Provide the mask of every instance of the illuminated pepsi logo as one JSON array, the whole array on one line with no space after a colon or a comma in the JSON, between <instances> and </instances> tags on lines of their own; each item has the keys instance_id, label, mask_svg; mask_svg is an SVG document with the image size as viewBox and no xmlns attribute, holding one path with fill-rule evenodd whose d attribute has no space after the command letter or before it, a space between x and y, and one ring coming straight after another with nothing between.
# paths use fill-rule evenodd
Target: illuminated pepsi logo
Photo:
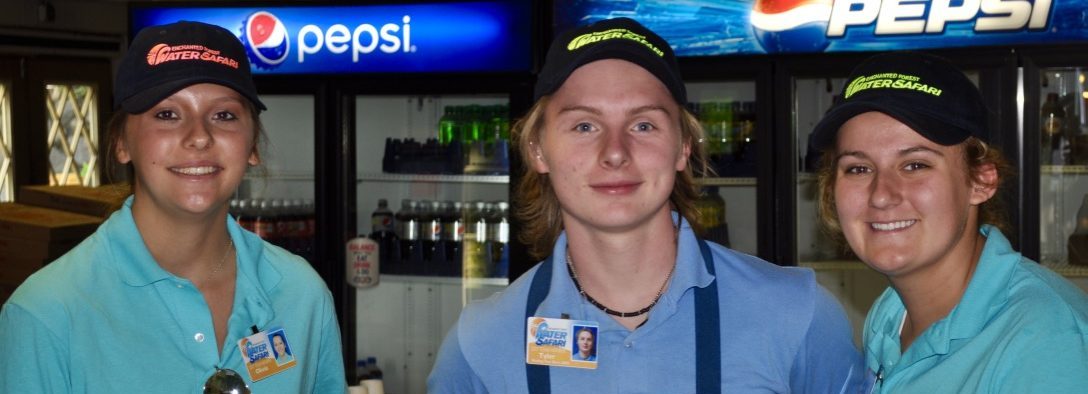
<instances>
[{"instance_id":1,"label":"illuminated pepsi logo","mask_svg":"<svg viewBox=\"0 0 1088 394\"><path fill-rule=\"evenodd\" d=\"M848 28L870 27L874 36L923 34L928 35L942 35L949 23L973 23L974 32L1007 32L1025 30L1044 30L1048 27L1053 0L943 0L921 1L871 0L755 0L749 18L754 35L766 52L820 52L827 48L831 39L844 37Z\"/></svg>"},{"instance_id":2,"label":"illuminated pepsi logo","mask_svg":"<svg viewBox=\"0 0 1088 394\"><path fill-rule=\"evenodd\" d=\"M245 21L242 40L248 49L251 61L258 67L267 69L276 67L288 58L290 43L286 27L276 16L266 11L258 11L249 16Z\"/></svg>"},{"instance_id":3,"label":"illuminated pepsi logo","mask_svg":"<svg viewBox=\"0 0 1088 394\"><path fill-rule=\"evenodd\" d=\"M358 63L361 55L365 55L377 51L387 54L392 54L400 52L411 53L416 51L416 47L411 44L411 15L404 15L401 19L402 24L392 23L387 23L380 26L368 23L361 23L352 28L342 24L335 24L324 28L315 24L308 24L300 28L297 35L298 45L298 63L304 63L307 56L317 54L325 50L335 55L340 55L350 51L352 63Z\"/></svg>"},{"instance_id":4,"label":"illuminated pepsi logo","mask_svg":"<svg viewBox=\"0 0 1088 394\"><path fill-rule=\"evenodd\" d=\"M767 53L786 52L821 52L828 46L829 42L824 35L832 12L832 0L755 0L749 20L756 38Z\"/></svg>"},{"instance_id":5,"label":"illuminated pepsi logo","mask_svg":"<svg viewBox=\"0 0 1088 394\"><path fill-rule=\"evenodd\" d=\"M846 28L850 26L865 26L875 23L874 35L915 34L939 34L944 32L947 22L974 22L974 32L1016 31L1026 28L1030 30L1038 30L1047 28L1053 0L934 0L927 2L909 2L870 0L837 0L834 4L829 21L826 37L840 37L845 35Z\"/></svg>"}]
</instances>

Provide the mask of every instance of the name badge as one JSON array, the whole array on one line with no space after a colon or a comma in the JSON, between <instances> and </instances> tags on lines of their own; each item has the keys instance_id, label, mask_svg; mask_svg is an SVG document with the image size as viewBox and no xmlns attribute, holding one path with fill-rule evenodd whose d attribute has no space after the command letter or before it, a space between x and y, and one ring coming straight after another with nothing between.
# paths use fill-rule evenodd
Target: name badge
<instances>
[{"instance_id":1,"label":"name badge","mask_svg":"<svg viewBox=\"0 0 1088 394\"><path fill-rule=\"evenodd\" d=\"M538 317L528 317L526 340L526 362L529 364L590 369L597 369L598 323L591 321L585 321Z\"/></svg>"},{"instance_id":2,"label":"name badge","mask_svg":"<svg viewBox=\"0 0 1088 394\"><path fill-rule=\"evenodd\" d=\"M291 368L297 365L297 361L288 341L285 332L282 328L267 331L263 331L239 340L238 345L242 353L246 368L252 381L256 382L267 377Z\"/></svg>"}]
</instances>

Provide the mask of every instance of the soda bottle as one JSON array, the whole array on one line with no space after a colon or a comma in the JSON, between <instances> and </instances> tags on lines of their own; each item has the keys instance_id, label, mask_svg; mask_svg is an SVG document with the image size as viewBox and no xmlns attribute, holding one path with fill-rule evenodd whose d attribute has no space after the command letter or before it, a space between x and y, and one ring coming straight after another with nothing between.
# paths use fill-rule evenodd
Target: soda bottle
<instances>
[{"instance_id":1,"label":"soda bottle","mask_svg":"<svg viewBox=\"0 0 1088 394\"><path fill-rule=\"evenodd\" d=\"M367 366L367 360L363 359L356 360L356 366L355 373L356 381L360 386L364 386L363 389L366 389L363 383L364 380L367 379L369 372Z\"/></svg>"},{"instance_id":2,"label":"soda bottle","mask_svg":"<svg viewBox=\"0 0 1088 394\"><path fill-rule=\"evenodd\" d=\"M390 263L399 260L398 254L399 248L399 239L395 232L395 227L394 216L392 212L388 207L388 203L386 199L379 199L378 204L378 208L371 214L371 223L372 231L369 237L377 242L379 246L379 259L383 264L380 265L382 273L391 273L389 267L395 265Z\"/></svg>"},{"instance_id":3,"label":"soda bottle","mask_svg":"<svg viewBox=\"0 0 1088 394\"><path fill-rule=\"evenodd\" d=\"M1042 138L1040 159L1043 165L1060 165L1065 163L1062 153L1062 131L1065 121L1065 112L1063 107L1059 101L1059 94L1050 92L1041 108L1041 120L1042 124L1041 131Z\"/></svg>"},{"instance_id":4,"label":"soda bottle","mask_svg":"<svg viewBox=\"0 0 1088 394\"><path fill-rule=\"evenodd\" d=\"M377 242L364 236L360 236L349 240L346 246L346 274L349 284L358 288L372 287L378 284L380 267L379 252L379 247Z\"/></svg>"},{"instance_id":5,"label":"soda bottle","mask_svg":"<svg viewBox=\"0 0 1088 394\"><path fill-rule=\"evenodd\" d=\"M464 126L462 138L462 142L467 146L475 142L485 140L486 132L486 122L481 117L481 105L473 104L465 107L464 120Z\"/></svg>"},{"instance_id":6,"label":"soda bottle","mask_svg":"<svg viewBox=\"0 0 1088 394\"><path fill-rule=\"evenodd\" d=\"M492 271L490 276L498 278L506 278L509 274L509 251L507 247L509 239L509 225L508 216L509 204L504 201L499 201L494 204L494 209L491 211L487 221L487 226L489 233L487 240L488 247L490 254Z\"/></svg>"},{"instance_id":7,"label":"soda bottle","mask_svg":"<svg viewBox=\"0 0 1088 394\"><path fill-rule=\"evenodd\" d=\"M376 357L371 356L367 358L365 379L360 381L360 385L366 387L368 394L384 394L383 374L376 361Z\"/></svg>"},{"instance_id":8,"label":"soda bottle","mask_svg":"<svg viewBox=\"0 0 1088 394\"><path fill-rule=\"evenodd\" d=\"M444 208L442 222L443 226L442 237L445 247L446 266L441 271L440 275L447 276L459 276L462 271L462 248L463 236L465 232L464 219L462 215L463 204L459 201L445 201L443 204Z\"/></svg>"},{"instance_id":9,"label":"soda bottle","mask_svg":"<svg viewBox=\"0 0 1088 394\"><path fill-rule=\"evenodd\" d=\"M426 214L421 216L421 225L423 242L424 274L429 275L437 275L439 270L446 265L445 246L442 242L442 217L441 202L437 201L425 201L423 203Z\"/></svg>"},{"instance_id":10,"label":"soda bottle","mask_svg":"<svg viewBox=\"0 0 1088 394\"><path fill-rule=\"evenodd\" d=\"M417 212L418 206L417 202L409 199L403 199L401 210L396 213L395 220L400 226L401 230L400 237L400 249L401 265L397 271L404 274L420 274L423 260L423 247L421 237L421 230L419 217Z\"/></svg>"},{"instance_id":11,"label":"soda bottle","mask_svg":"<svg viewBox=\"0 0 1088 394\"><path fill-rule=\"evenodd\" d=\"M490 270L489 266L491 262L486 244L488 231L486 219L487 213L487 203L480 201L474 201L468 211L466 230L463 243L464 255L463 276L469 278L483 278L488 277Z\"/></svg>"},{"instance_id":12,"label":"soda bottle","mask_svg":"<svg viewBox=\"0 0 1088 394\"><path fill-rule=\"evenodd\" d=\"M452 142L462 138L462 127L460 119L460 107L456 106L445 106L443 115L439 121L439 129L438 140L441 145L448 145Z\"/></svg>"},{"instance_id":13,"label":"soda bottle","mask_svg":"<svg viewBox=\"0 0 1088 394\"><path fill-rule=\"evenodd\" d=\"M702 188L700 196L696 203L699 220L705 231L707 239L725 246L729 246L728 230L725 218L725 201L718 193L718 188L714 186L708 186Z\"/></svg>"},{"instance_id":14,"label":"soda bottle","mask_svg":"<svg viewBox=\"0 0 1088 394\"><path fill-rule=\"evenodd\" d=\"M275 219L272 210L272 203L268 200L260 200L254 221L255 230L255 234L267 241L272 242L274 237L275 229Z\"/></svg>"}]
</instances>

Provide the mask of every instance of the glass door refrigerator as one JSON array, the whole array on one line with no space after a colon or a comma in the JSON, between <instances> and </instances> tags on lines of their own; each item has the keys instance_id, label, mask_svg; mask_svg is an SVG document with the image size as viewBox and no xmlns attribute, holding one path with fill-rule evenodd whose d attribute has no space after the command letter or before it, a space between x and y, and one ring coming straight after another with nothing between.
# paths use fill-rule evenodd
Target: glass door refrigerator
<instances>
[{"instance_id":1,"label":"glass door refrigerator","mask_svg":"<svg viewBox=\"0 0 1088 394\"><path fill-rule=\"evenodd\" d=\"M353 81L346 98L354 124L346 138L354 152L353 174L345 183L353 188L354 199L347 200L347 218L355 229L355 239L347 239L346 259L361 258L356 245L364 235L379 245L380 275L372 284L349 267L347 280L355 286L355 352L360 360L374 356L383 371L387 392L422 393L443 337L456 321L463 305L502 290L529 262L511 260L525 249L513 244L510 213L511 161L512 150L509 146L510 115L527 111L532 86L525 80L465 76L456 80L417 81L409 86L399 80L396 86L380 81Z\"/></svg>"},{"instance_id":2,"label":"glass door refrigerator","mask_svg":"<svg viewBox=\"0 0 1088 394\"><path fill-rule=\"evenodd\" d=\"M1023 67L1018 76L1022 94L1019 98L1023 109L1018 113L1023 136L1024 160L1018 169L1022 178L1022 208L1026 214L1021 226L1024 254L1071 279L1083 288L1088 289L1088 220L1088 125L1088 83L1085 79L1088 72L1088 56L1083 45L1025 49L1021 53Z\"/></svg>"}]
</instances>

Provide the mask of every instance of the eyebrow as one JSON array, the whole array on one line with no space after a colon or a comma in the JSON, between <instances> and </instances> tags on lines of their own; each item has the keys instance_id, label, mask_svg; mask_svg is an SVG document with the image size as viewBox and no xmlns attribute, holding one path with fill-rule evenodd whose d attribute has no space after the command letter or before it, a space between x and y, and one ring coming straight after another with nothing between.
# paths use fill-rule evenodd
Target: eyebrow
<instances>
[{"instance_id":1,"label":"eyebrow","mask_svg":"<svg viewBox=\"0 0 1088 394\"><path fill-rule=\"evenodd\" d=\"M561 108L557 113L562 114L569 112L586 112L595 115L603 115L602 111L596 108L582 105L572 105ZM627 110L627 115L633 115L641 113L656 111L660 111L666 114L670 114L666 107L658 105L644 105Z\"/></svg>"},{"instance_id":2,"label":"eyebrow","mask_svg":"<svg viewBox=\"0 0 1088 394\"><path fill-rule=\"evenodd\" d=\"M919 145L899 150L898 156L902 157L914 153L930 153L938 156L943 157L943 153L928 147L922 146ZM847 151L841 152L835 157L836 162L840 159L847 156L855 157L861 159L869 159L868 155L861 151L853 150L855 151Z\"/></svg>"}]
</instances>

